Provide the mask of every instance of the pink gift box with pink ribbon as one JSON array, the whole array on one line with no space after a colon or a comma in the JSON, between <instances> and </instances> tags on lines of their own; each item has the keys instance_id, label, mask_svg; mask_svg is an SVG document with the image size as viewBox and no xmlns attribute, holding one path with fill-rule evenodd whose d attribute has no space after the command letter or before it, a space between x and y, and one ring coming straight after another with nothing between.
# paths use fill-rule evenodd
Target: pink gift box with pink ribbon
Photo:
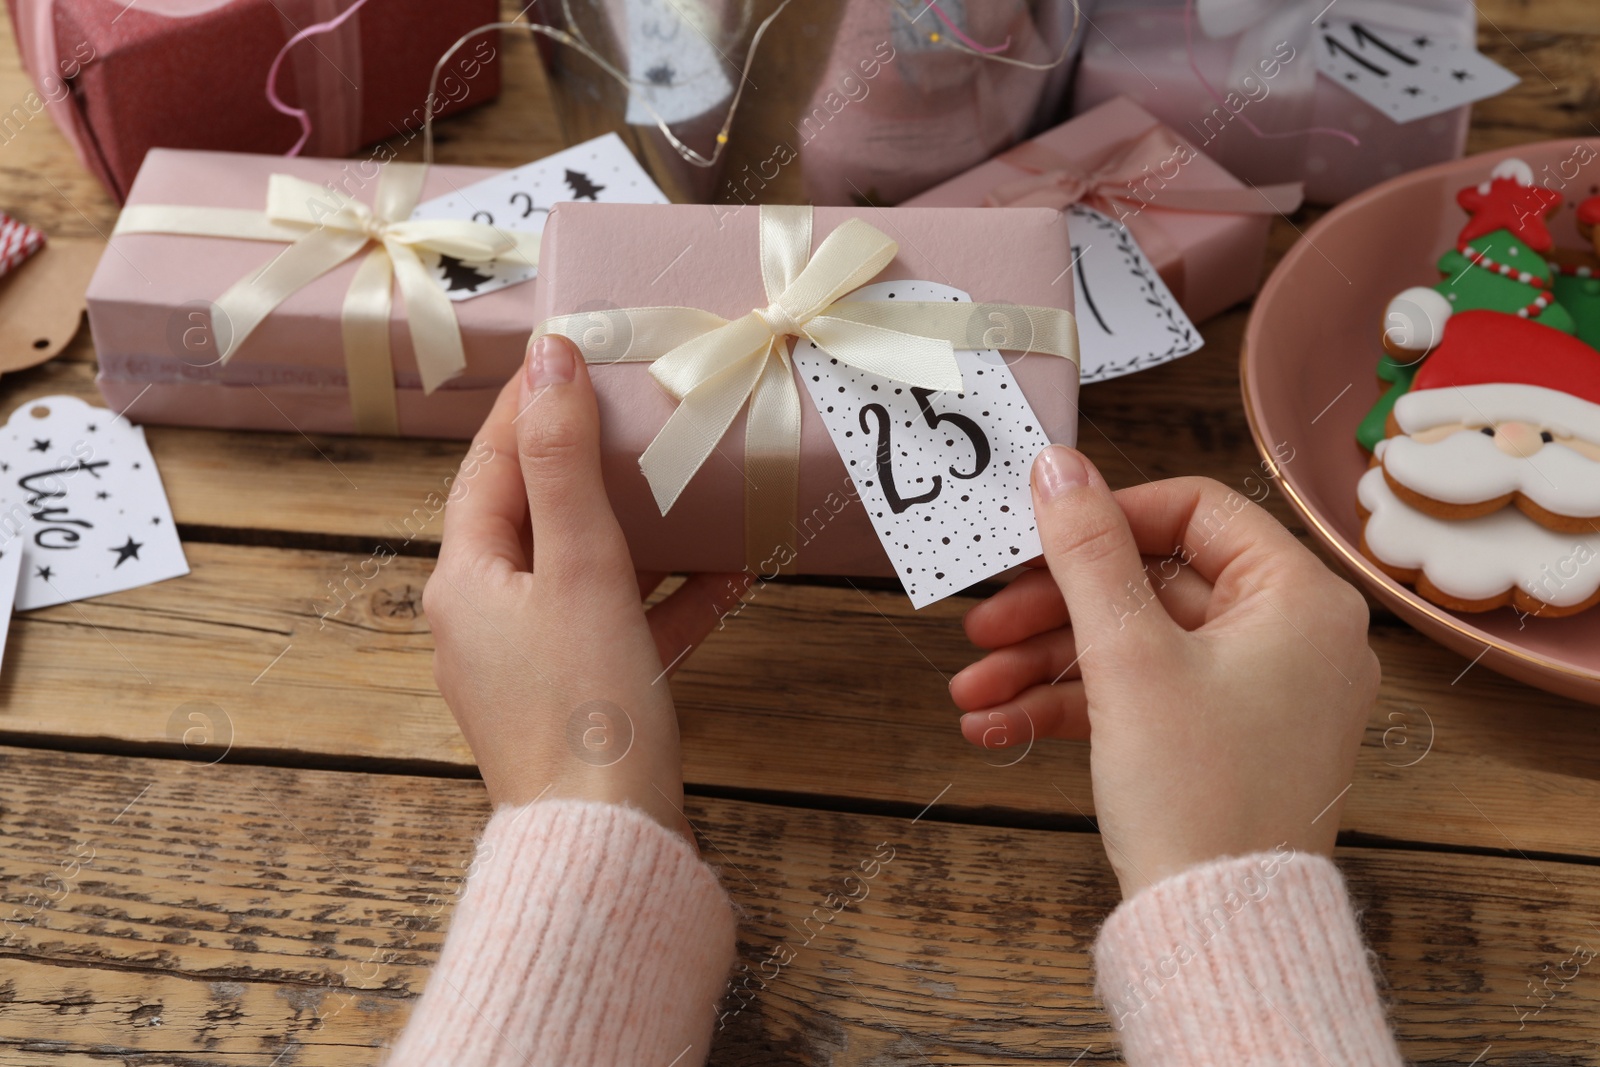
<instances>
[{"instance_id":1,"label":"pink gift box with pink ribbon","mask_svg":"<svg viewBox=\"0 0 1600 1067\"><path fill-rule=\"evenodd\" d=\"M1397 174L1462 156L1470 119L1470 104L1401 124L1317 71L1315 50L1326 46L1314 32L1319 16L1358 20L1389 37L1405 40L1417 35L1472 46L1476 35L1476 9L1471 0L1342 0L1336 5L1284 0L1101 0L1088 29L1071 100L1074 112L1086 112L1115 97L1126 96L1175 129L1241 179L1258 184L1302 181L1307 202L1332 205ZM1208 7L1236 22L1236 9L1249 8L1255 18L1240 32L1209 34Z\"/></svg>"},{"instance_id":2,"label":"pink gift box with pink ribbon","mask_svg":"<svg viewBox=\"0 0 1600 1067\"><path fill-rule=\"evenodd\" d=\"M1122 220L1191 319L1202 321L1254 295L1260 283L1270 218L1279 211L1293 210L1299 195L1294 187L1249 188L1129 99L1118 97L908 201L907 206L1062 207L1081 202Z\"/></svg>"},{"instance_id":3,"label":"pink gift box with pink ribbon","mask_svg":"<svg viewBox=\"0 0 1600 1067\"><path fill-rule=\"evenodd\" d=\"M302 133L296 119L273 108L267 97L268 71L284 46L303 29L338 18L355 0L7 0L24 65L38 90L12 109L11 118L48 111L84 163L119 201L125 198L148 149L158 147L264 152L288 152ZM366 7L328 31L298 42L284 57L276 88L283 102L307 110L312 125L307 154L327 157L345 155L363 144L420 131L428 108L429 81L435 63L459 36L496 18L495 0L388 0ZM498 40L489 36L465 47L441 75L434 111L444 115L492 99L499 93Z\"/></svg>"}]
</instances>

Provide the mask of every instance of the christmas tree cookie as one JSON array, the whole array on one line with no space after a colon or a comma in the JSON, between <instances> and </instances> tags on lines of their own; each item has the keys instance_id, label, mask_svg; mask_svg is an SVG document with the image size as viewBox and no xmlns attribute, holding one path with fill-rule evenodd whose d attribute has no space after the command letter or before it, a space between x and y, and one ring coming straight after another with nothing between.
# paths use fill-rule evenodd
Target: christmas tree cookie
<instances>
[{"instance_id":1,"label":"christmas tree cookie","mask_svg":"<svg viewBox=\"0 0 1600 1067\"><path fill-rule=\"evenodd\" d=\"M1553 244L1544 219L1561 205L1561 195L1533 184L1532 169L1522 160L1504 160L1494 168L1488 180L1460 191L1456 201L1471 217L1458 235L1455 247L1441 256L1436 265L1445 278L1430 289L1419 287L1403 291L1386 307L1383 338L1384 353L1376 371L1386 390L1358 427L1357 440L1369 451L1383 438L1388 417L1397 399L1408 391L1421 363L1442 338L1444 325L1454 313L1470 310L1489 310L1532 320L1566 334L1576 333L1576 322L1553 294L1553 270L1544 257Z\"/></svg>"},{"instance_id":2,"label":"christmas tree cookie","mask_svg":"<svg viewBox=\"0 0 1600 1067\"><path fill-rule=\"evenodd\" d=\"M1593 347L1600 348L1600 259L1593 250L1556 249L1550 256L1549 262L1554 272L1552 290L1554 297L1574 318L1578 337ZM1596 223L1600 223L1600 197L1592 197L1578 204L1577 213L1578 228L1586 243L1594 244Z\"/></svg>"}]
</instances>

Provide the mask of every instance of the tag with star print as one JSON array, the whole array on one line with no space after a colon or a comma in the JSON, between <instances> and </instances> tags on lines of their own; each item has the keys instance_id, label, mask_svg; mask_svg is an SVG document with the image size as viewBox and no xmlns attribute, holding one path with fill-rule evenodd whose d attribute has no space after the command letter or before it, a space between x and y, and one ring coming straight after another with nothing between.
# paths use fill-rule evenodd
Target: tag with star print
<instances>
[{"instance_id":1,"label":"tag with star print","mask_svg":"<svg viewBox=\"0 0 1600 1067\"><path fill-rule=\"evenodd\" d=\"M189 573L161 479L141 429L115 413L69 396L50 396L17 407L0 433L0 560L19 551L21 572L15 599L15 610L29 610L125 590Z\"/></svg>"},{"instance_id":2,"label":"tag with star print","mask_svg":"<svg viewBox=\"0 0 1600 1067\"><path fill-rule=\"evenodd\" d=\"M1318 23L1313 47L1319 72L1386 114L1397 123L1405 123L1442 113L1504 91L1519 83L1519 77L1466 44L1353 19L1325 18Z\"/></svg>"},{"instance_id":3,"label":"tag with star print","mask_svg":"<svg viewBox=\"0 0 1600 1067\"><path fill-rule=\"evenodd\" d=\"M411 218L479 221L507 231L541 234L551 207L562 201L582 201L665 204L669 201L614 132L607 134L550 156L469 185L417 206ZM425 267L453 301L461 301L534 279L537 267L511 258L481 262L465 261L431 251L421 255Z\"/></svg>"}]
</instances>

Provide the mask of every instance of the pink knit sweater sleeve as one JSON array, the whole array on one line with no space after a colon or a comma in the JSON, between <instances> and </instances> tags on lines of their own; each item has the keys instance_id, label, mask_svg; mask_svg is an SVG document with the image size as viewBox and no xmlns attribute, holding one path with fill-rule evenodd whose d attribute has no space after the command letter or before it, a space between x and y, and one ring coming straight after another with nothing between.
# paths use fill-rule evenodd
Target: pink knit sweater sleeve
<instances>
[{"instance_id":1,"label":"pink knit sweater sleeve","mask_svg":"<svg viewBox=\"0 0 1600 1067\"><path fill-rule=\"evenodd\" d=\"M1281 846L1279 850L1204 864L1152 885L1123 903L1106 922L1095 948L1098 986L1130 1067L1327 1067L1398 1067L1403 1062L1388 1027L1371 966L1340 874L1329 860Z\"/></svg>"},{"instance_id":2,"label":"pink knit sweater sleeve","mask_svg":"<svg viewBox=\"0 0 1600 1067\"><path fill-rule=\"evenodd\" d=\"M488 825L437 965L387 1067L541 1067L622 1067L633 1064L699 1066L708 1054L716 1013L734 957L735 925L731 904L713 873L683 838L631 808L573 801L548 801L497 810Z\"/></svg>"}]
</instances>

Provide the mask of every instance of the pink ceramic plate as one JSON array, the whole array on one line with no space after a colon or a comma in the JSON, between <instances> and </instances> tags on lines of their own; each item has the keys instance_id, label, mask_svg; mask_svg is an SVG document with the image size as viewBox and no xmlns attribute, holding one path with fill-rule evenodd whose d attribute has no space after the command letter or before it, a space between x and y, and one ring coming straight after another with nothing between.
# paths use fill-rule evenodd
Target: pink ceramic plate
<instances>
[{"instance_id":1,"label":"pink ceramic plate","mask_svg":"<svg viewBox=\"0 0 1600 1067\"><path fill-rule=\"evenodd\" d=\"M1509 608L1481 614L1457 613L1435 606L1385 575L1360 552L1355 487L1368 462L1354 438L1357 423L1380 394L1375 373L1384 307L1400 289L1437 282L1436 258L1452 244L1466 217L1453 200L1458 189L1484 180L1498 160L1520 157L1532 166L1538 184L1562 193L1566 201L1549 222L1558 247L1583 248L1575 228L1573 205L1600 190L1600 139L1532 143L1431 167L1386 182L1342 204L1318 221L1282 260L1260 293L1247 326L1241 361L1243 398L1255 441L1264 458L1278 458L1286 494L1312 531L1380 601L1423 633L1481 665L1540 688L1592 703L1600 703L1600 608L1567 619L1522 619Z\"/></svg>"}]
</instances>

